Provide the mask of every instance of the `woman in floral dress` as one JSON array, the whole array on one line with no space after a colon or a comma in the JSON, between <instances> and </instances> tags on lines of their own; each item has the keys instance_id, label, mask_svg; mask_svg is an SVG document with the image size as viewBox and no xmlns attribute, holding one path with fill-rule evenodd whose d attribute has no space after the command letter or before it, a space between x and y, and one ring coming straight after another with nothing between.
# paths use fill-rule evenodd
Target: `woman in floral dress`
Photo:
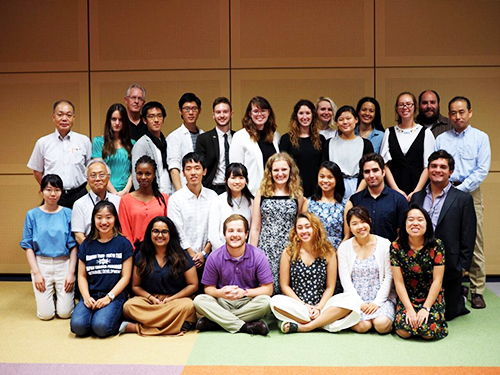
<instances>
[{"instance_id":1,"label":"woman in floral dress","mask_svg":"<svg viewBox=\"0 0 500 375\"><path fill-rule=\"evenodd\" d=\"M445 260L444 247L440 240L434 238L432 225L429 215L420 205L412 204L400 229L400 238L391 245L391 266L398 297L394 326L398 335L403 338L408 338L412 336L420 336L426 339L438 339L446 337L448 333L448 328L445 319L445 302L441 286L444 274L444 264Z\"/></svg>"},{"instance_id":2,"label":"woman in floral dress","mask_svg":"<svg viewBox=\"0 0 500 375\"><path fill-rule=\"evenodd\" d=\"M278 294L280 290L279 281L279 265L281 255L288 243L289 233L293 226L297 215L304 202L300 176L298 168L290 155L286 153L278 153L271 156L267 161L263 178L260 188L256 194L253 206L250 244L263 250L269 261L274 279L273 294Z\"/></svg>"}]
</instances>

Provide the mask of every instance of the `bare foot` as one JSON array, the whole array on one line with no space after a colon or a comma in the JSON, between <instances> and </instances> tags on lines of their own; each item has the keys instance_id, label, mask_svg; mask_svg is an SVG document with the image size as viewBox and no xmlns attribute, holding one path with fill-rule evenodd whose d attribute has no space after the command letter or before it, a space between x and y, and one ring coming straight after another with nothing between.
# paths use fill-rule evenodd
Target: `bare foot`
<instances>
[{"instance_id":1,"label":"bare foot","mask_svg":"<svg viewBox=\"0 0 500 375\"><path fill-rule=\"evenodd\" d=\"M137 324L135 323L129 322L126 327L125 332L126 333L137 333L137 329L136 328Z\"/></svg>"}]
</instances>

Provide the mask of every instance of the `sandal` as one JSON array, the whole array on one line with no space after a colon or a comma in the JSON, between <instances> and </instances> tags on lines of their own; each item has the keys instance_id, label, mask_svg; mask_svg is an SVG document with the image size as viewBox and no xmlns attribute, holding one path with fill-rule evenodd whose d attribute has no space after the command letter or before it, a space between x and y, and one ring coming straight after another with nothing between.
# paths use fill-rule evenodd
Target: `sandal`
<instances>
[{"instance_id":1,"label":"sandal","mask_svg":"<svg viewBox=\"0 0 500 375\"><path fill-rule=\"evenodd\" d=\"M281 322L280 327L281 332L282 332L286 334L290 333L294 333L298 332L298 324L297 324L293 322ZM288 329L286 332L285 329L285 324L288 324Z\"/></svg>"}]
</instances>

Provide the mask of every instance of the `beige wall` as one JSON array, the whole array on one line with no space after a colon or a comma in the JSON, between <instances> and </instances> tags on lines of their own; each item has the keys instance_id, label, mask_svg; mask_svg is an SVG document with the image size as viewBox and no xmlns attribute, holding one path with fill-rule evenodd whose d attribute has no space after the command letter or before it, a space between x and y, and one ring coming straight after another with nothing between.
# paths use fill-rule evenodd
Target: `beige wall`
<instances>
[{"instance_id":1,"label":"beige wall","mask_svg":"<svg viewBox=\"0 0 500 375\"><path fill-rule=\"evenodd\" d=\"M496 109L500 95L500 36L497 25L500 8L499 0L423 0L419 1L401 0L302 1L288 0L202 0L187 2L180 0L144 0L138 1L108 0L18 0L4 3L0 18L4 30L0 43L0 103L2 134L0 141L0 178L2 210L0 240L4 247L0 255L0 273L17 273L30 271L19 244L25 212L40 202L36 184L26 164L36 139L52 131L51 104L61 98L69 98L77 107L76 131L92 136L101 135L105 113L110 104L123 101L126 88L134 81L147 88L147 99L161 101L167 109L167 133L181 124L176 107L177 100L185 91L193 91L203 100L203 110L199 122L202 128L209 129L214 125L210 113L212 99L220 95L230 96L235 112L234 130L241 129L242 112L253 95L262 95L269 99L276 112L280 133L284 133L294 104L301 97L313 100L322 95L331 96L338 105L355 104L361 96L374 95L381 101L384 126L393 125L393 105L397 93L408 89L416 94L425 89L435 89L441 94L444 113L449 99L458 94L468 96L472 101L474 110L473 125L489 133L492 147L492 169L484 185L486 254L489 274L500 274L500 255L493 244L500 242L500 233L494 227L500 208L500 200L495 193L500 187L500 153Z\"/></svg>"}]
</instances>

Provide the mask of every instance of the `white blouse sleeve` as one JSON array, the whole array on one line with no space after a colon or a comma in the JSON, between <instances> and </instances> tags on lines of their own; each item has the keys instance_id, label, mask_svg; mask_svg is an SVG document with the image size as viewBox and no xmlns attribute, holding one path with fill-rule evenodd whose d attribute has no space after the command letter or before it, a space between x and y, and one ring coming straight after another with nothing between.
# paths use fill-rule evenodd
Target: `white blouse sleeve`
<instances>
[{"instance_id":1,"label":"white blouse sleeve","mask_svg":"<svg viewBox=\"0 0 500 375\"><path fill-rule=\"evenodd\" d=\"M430 129L425 129L424 138L424 149L423 160L424 164L423 167L426 168L428 167L428 159L430 155L434 152L435 144L435 138L433 134Z\"/></svg>"},{"instance_id":2,"label":"white blouse sleeve","mask_svg":"<svg viewBox=\"0 0 500 375\"><path fill-rule=\"evenodd\" d=\"M392 160L392 157L389 150L389 139L388 141L389 135L389 129L386 129L384 133L384 134L380 149L380 154L383 158L385 163L386 163Z\"/></svg>"}]
</instances>

